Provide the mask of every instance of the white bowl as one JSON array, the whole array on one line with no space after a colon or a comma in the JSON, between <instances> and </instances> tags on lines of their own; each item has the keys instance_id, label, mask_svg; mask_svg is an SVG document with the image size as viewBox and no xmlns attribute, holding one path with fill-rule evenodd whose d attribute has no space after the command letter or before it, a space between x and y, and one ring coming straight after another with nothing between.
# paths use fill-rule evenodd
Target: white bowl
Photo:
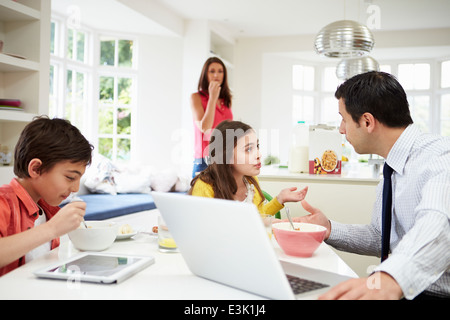
<instances>
[{"instance_id":1,"label":"white bowl","mask_svg":"<svg viewBox=\"0 0 450 320\"><path fill-rule=\"evenodd\" d=\"M117 224L113 222L101 221L86 221L87 229L83 226L68 233L68 235L75 248L82 251L100 251L104 250L108 248L112 245L116 238L118 230Z\"/></svg>"}]
</instances>

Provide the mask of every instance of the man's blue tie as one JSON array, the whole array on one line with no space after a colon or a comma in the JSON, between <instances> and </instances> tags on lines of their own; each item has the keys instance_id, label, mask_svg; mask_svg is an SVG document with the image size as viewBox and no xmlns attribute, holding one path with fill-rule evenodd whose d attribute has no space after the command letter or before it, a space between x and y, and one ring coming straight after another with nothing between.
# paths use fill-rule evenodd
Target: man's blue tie
<instances>
[{"instance_id":1,"label":"man's blue tie","mask_svg":"<svg viewBox=\"0 0 450 320\"><path fill-rule=\"evenodd\" d=\"M384 182L383 187L382 210L382 242L381 257L381 261L383 261L387 258L389 253L390 239L391 226L392 210L392 188L391 177L393 170L386 162L383 169Z\"/></svg>"}]
</instances>

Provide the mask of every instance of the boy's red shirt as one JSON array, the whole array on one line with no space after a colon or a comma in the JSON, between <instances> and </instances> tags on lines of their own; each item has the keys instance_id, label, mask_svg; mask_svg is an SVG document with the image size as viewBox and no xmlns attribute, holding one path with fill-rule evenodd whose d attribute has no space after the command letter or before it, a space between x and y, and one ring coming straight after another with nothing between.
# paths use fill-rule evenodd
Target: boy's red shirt
<instances>
[{"instance_id":1,"label":"boy's red shirt","mask_svg":"<svg viewBox=\"0 0 450 320\"><path fill-rule=\"evenodd\" d=\"M0 186L0 237L6 237L25 231L34 227L35 220L38 218L39 208L25 189L20 184L16 179L12 179L10 183L6 185ZM51 206L41 199L38 202L39 206L44 210L47 220L51 219L59 210L61 208L57 207ZM24 256L19 259L0 269L0 276L5 274L24 264L25 262L25 257ZM51 246L52 250L60 245L60 238L52 239Z\"/></svg>"}]
</instances>

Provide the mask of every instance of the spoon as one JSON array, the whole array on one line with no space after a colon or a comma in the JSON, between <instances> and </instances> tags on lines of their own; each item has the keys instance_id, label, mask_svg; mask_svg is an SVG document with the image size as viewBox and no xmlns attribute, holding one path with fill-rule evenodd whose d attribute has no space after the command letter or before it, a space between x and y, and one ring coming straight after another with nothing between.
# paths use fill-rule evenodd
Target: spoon
<instances>
[{"instance_id":1,"label":"spoon","mask_svg":"<svg viewBox=\"0 0 450 320\"><path fill-rule=\"evenodd\" d=\"M76 196L74 196L71 200L70 202L84 202L84 200ZM83 217L82 222L83 224L86 229L89 227L87 226L85 221Z\"/></svg>"},{"instance_id":2,"label":"spoon","mask_svg":"<svg viewBox=\"0 0 450 320\"><path fill-rule=\"evenodd\" d=\"M292 219L290 215L290 212L288 207L285 207L286 213L289 221L293 230L295 230L295 229Z\"/></svg>"}]
</instances>

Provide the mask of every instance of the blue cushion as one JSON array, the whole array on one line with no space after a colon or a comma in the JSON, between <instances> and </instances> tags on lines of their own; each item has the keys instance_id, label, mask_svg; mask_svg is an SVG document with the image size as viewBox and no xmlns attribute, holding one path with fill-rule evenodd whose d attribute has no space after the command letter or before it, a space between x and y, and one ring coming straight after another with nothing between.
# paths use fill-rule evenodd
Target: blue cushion
<instances>
[{"instance_id":1,"label":"blue cushion","mask_svg":"<svg viewBox=\"0 0 450 320\"><path fill-rule=\"evenodd\" d=\"M80 196L87 205L85 220L102 220L116 217L141 211L155 209L156 206L152 197L150 194L119 194L115 195L107 194L88 194Z\"/></svg>"}]
</instances>

